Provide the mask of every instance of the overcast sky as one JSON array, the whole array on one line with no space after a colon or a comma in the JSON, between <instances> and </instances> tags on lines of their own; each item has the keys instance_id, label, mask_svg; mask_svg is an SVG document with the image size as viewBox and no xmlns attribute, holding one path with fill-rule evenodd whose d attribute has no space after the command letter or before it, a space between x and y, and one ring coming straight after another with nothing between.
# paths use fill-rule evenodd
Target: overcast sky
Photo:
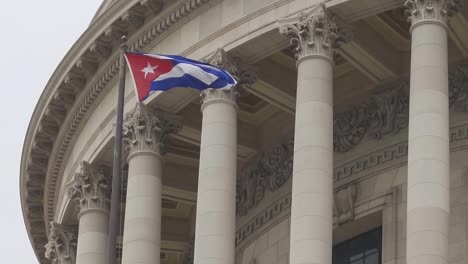
<instances>
[{"instance_id":1,"label":"overcast sky","mask_svg":"<svg viewBox=\"0 0 468 264\"><path fill-rule=\"evenodd\" d=\"M32 112L45 85L58 64L73 44L85 30L102 0L15 0L2 2L2 11L0 17L0 50L2 54L0 61L0 82L2 99L0 105L0 137L2 141L0 149L1 178L0 199L2 206L0 210L0 253L2 263L28 264L37 262L27 235L22 215L19 194L19 175L20 159L24 138Z\"/></svg>"}]
</instances>

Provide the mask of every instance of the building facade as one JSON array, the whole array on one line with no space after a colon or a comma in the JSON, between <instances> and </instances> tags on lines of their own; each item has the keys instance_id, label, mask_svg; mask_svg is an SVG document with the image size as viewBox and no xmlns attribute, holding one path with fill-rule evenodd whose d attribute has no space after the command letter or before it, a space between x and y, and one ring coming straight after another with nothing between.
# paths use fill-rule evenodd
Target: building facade
<instances>
[{"instance_id":1,"label":"building facade","mask_svg":"<svg viewBox=\"0 0 468 264\"><path fill-rule=\"evenodd\" d=\"M131 78L126 76L122 194L117 258L120 263L203 264L359 264L459 264L468 262L468 8L461 0L331 0L324 2L315 0L105 0L87 29L60 63L44 90L32 116L23 148L20 178L21 203L27 230L39 263L82 264L104 264L106 259L118 82L120 37L127 34L129 49L162 54L177 54L208 62L230 72L239 82L235 89L199 91L179 88L166 92L155 92L142 103L137 103Z\"/></svg>"}]
</instances>

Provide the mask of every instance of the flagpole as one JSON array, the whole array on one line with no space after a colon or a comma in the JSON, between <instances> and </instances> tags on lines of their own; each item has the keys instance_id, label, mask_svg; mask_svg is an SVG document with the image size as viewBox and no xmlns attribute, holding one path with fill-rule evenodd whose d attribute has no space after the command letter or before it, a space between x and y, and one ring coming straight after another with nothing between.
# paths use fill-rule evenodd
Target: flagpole
<instances>
[{"instance_id":1,"label":"flagpole","mask_svg":"<svg viewBox=\"0 0 468 264\"><path fill-rule=\"evenodd\" d=\"M127 37L123 35L121 39L120 52L119 86L117 108L117 117L115 129L115 136L114 155L113 164L112 185L109 228L108 237L107 260L107 264L117 264L117 241L116 241L119 228L119 223L120 217L119 215L121 203L120 204L121 196L121 170L122 136L123 116L124 102L125 86L126 64L124 53L127 49Z\"/></svg>"}]
</instances>

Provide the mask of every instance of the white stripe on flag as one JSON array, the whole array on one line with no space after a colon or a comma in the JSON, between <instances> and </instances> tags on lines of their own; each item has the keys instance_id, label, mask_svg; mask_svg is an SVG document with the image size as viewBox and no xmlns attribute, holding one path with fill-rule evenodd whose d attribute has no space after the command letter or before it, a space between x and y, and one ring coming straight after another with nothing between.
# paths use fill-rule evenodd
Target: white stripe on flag
<instances>
[{"instance_id":1,"label":"white stripe on flag","mask_svg":"<svg viewBox=\"0 0 468 264\"><path fill-rule=\"evenodd\" d=\"M220 69L211 65L207 64L198 63L194 63L190 65L194 65L199 66L202 68L206 68L214 70L219 72L220 70ZM175 60L172 58L167 56L155 54L145 54L143 55L159 59L168 60Z\"/></svg>"},{"instance_id":2,"label":"white stripe on flag","mask_svg":"<svg viewBox=\"0 0 468 264\"><path fill-rule=\"evenodd\" d=\"M188 74L192 76L206 84L209 85L211 84L219 78L216 75L206 72L202 69L198 67L191 64L184 63L180 63L176 65L175 65L171 71L161 75L153 81L159 81L170 78L177 78L181 77L185 74Z\"/></svg>"}]
</instances>

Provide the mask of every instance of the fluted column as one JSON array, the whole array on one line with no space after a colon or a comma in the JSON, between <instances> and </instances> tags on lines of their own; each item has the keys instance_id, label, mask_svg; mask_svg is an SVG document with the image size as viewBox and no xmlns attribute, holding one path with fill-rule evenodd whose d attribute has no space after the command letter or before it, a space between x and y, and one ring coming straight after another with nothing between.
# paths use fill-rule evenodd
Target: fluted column
<instances>
[{"instance_id":1,"label":"fluted column","mask_svg":"<svg viewBox=\"0 0 468 264\"><path fill-rule=\"evenodd\" d=\"M298 74L297 83L294 152L292 187L291 230L290 245L290 264L297 264L313 263L318 264L329 264L332 260L333 193L333 61L334 51L338 44L344 40L343 35L322 3L314 10L295 18L280 21L280 33L292 36L291 43L296 45Z\"/></svg>"},{"instance_id":2,"label":"fluted column","mask_svg":"<svg viewBox=\"0 0 468 264\"><path fill-rule=\"evenodd\" d=\"M160 264L161 220L161 204L163 161L162 156L168 133L177 131L182 126L179 119L150 109L142 103L138 103L132 112L128 113L123 125L123 131L124 141L129 152L128 161L128 179L123 241L123 247L122 264Z\"/></svg>"},{"instance_id":3,"label":"fluted column","mask_svg":"<svg viewBox=\"0 0 468 264\"><path fill-rule=\"evenodd\" d=\"M201 93L203 103L201 109L203 115L201 137L199 173L197 203L195 238L194 264L234 264L235 248L235 219L237 156L237 107L235 90L232 88L228 90L220 90L208 89ZM217 66L224 64L227 54L220 50L217 55Z\"/></svg>"},{"instance_id":4,"label":"fluted column","mask_svg":"<svg viewBox=\"0 0 468 264\"><path fill-rule=\"evenodd\" d=\"M405 4L406 10L412 25L410 30L412 35L410 91L409 134L407 216L407 264L439 264L448 263L448 234L450 207L449 196L450 185L449 178L449 111L448 88L447 29L447 20L458 8L460 1L454 0L408 0Z\"/></svg>"},{"instance_id":5,"label":"fluted column","mask_svg":"<svg viewBox=\"0 0 468 264\"><path fill-rule=\"evenodd\" d=\"M74 175L73 181L69 185L67 193L70 198L75 201L79 211L78 219L79 217L78 241L76 259L76 264L86 264L90 263L101 264L106 264L106 254L108 227L110 189L109 184L109 178L98 168L86 162L82 162L80 171Z\"/></svg>"},{"instance_id":6,"label":"fluted column","mask_svg":"<svg viewBox=\"0 0 468 264\"><path fill-rule=\"evenodd\" d=\"M46 250L45 254L46 258L50 260L54 264L75 264L76 254L77 238L76 231L74 227L51 222L50 227L48 238L48 242L45 246Z\"/></svg>"}]
</instances>

